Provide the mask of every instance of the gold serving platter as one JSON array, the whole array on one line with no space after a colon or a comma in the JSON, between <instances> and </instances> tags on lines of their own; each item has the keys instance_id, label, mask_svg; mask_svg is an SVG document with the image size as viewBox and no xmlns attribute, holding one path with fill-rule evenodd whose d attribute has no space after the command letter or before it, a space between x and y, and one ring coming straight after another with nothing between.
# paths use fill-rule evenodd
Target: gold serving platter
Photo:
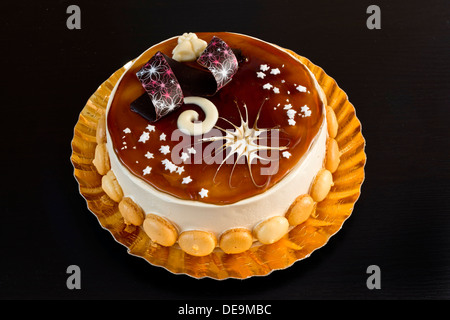
<instances>
[{"instance_id":1,"label":"gold serving platter","mask_svg":"<svg viewBox=\"0 0 450 320\"><path fill-rule=\"evenodd\" d=\"M328 105L332 107L336 115L339 126L336 138L340 152L340 163L338 168L333 174L334 185L325 199L317 204L316 212L303 223L292 229L285 237L273 244L256 246L241 254L226 254L221 250L214 251L207 256L197 257L184 253L178 246L164 247L152 242L142 229L137 227L131 228L124 223L123 218L118 209L118 204L107 196L101 186L101 176L92 163L96 146L96 133L98 120L104 115L111 91L125 70L124 66L111 75L92 95L81 112L74 129L71 160L74 167L74 175L79 185L79 191L86 201L89 209L97 218L102 227L109 231L117 242L125 246L130 254L144 259L152 265L162 267L175 274L184 274L196 278L208 277L215 279L237 278L243 279L255 276L265 276L276 270L285 269L297 261L309 257L311 253L325 245L332 236L337 233L352 213L356 202L360 196L361 188L365 176L364 169L366 161L365 148L365 141L361 131L361 122L357 119L354 106L349 102L346 93L339 87L334 79L330 77L320 68L307 59L285 49L296 57L308 67L315 76L326 94Z\"/></svg>"}]
</instances>

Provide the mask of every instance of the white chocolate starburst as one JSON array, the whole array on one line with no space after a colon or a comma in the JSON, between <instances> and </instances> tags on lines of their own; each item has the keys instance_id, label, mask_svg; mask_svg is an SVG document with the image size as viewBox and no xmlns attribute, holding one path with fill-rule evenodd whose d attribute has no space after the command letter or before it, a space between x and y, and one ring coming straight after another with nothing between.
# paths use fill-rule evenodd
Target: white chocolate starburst
<instances>
[{"instance_id":1,"label":"white chocolate starburst","mask_svg":"<svg viewBox=\"0 0 450 320\"><path fill-rule=\"evenodd\" d=\"M263 150L286 150L287 146L270 146L258 143L263 140L268 140L268 135L274 130L278 133L279 129L275 128L266 129L264 128L258 128L257 124L264 101L256 117L253 127L249 127L247 106L244 104L243 106L245 110L245 121L238 105L236 104L240 116L241 122L239 127L223 117L219 117L233 126L234 130L224 129L220 127L214 126L226 134L223 136L217 136L201 139L201 141L219 141L221 140L225 142L218 151L228 150L228 152L218 168L214 177L214 179L222 166L229 159L235 155L237 155L229 179L229 183L231 187L231 180L236 164L238 164L241 158L246 158L249 172L254 186L261 187L265 185L259 185L255 182L252 171L251 166L254 160L257 159L268 161L272 161L273 159L263 157L258 153Z\"/></svg>"}]
</instances>

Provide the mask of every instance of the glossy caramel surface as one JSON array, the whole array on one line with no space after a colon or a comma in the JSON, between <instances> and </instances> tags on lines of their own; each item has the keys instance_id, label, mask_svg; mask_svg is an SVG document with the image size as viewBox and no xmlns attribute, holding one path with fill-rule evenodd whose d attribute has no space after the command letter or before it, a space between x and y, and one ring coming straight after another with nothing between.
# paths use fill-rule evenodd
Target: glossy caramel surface
<instances>
[{"instance_id":1,"label":"glossy caramel surface","mask_svg":"<svg viewBox=\"0 0 450 320\"><path fill-rule=\"evenodd\" d=\"M322 104L309 73L303 65L286 52L262 41L246 36L227 33L197 33L198 37L208 42L216 35L234 49L240 49L246 60L240 64L239 68L232 81L214 95L207 98L215 104L221 117L216 124L220 128L234 131L233 123L238 128L241 124L241 116L246 120L246 108L248 113L248 126L252 128L260 111L257 126L262 129L279 128L278 144L287 148L276 153L267 153L272 162L255 159L249 168L246 158L241 158L239 162L229 160L221 164L227 153L210 151L221 144L198 141L206 136L189 136L180 133L177 127L177 118L184 110L193 109L197 111L202 119L202 111L195 105L185 105L156 122L151 123L130 110L130 103L143 94L144 90L135 74L158 50L169 56L177 43L176 38L164 42L146 51L124 76L117 89L108 114L108 128L114 148L121 162L134 174L144 180L156 189L182 199L187 199L216 204L229 204L264 192L285 177L306 152L317 133L323 120ZM295 111L295 126L288 122L287 107ZM168 160L175 164L179 170L170 172L163 162ZM275 140L263 139L257 143L272 146ZM146 142L139 141L143 132L149 132L149 138ZM162 146L169 146L171 153L164 154L160 151ZM183 161L180 157L184 151L190 157ZM307 92L302 92L296 89L298 85L305 87ZM264 168L272 168L271 174L262 173ZM305 105L310 112L308 116L301 110ZM202 189L208 190L206 197L202 197L200 193ZM263 73L261 65L266 65L271 68ZM186 184L181 183L188 176L192 181ZM189 153L187 148L195 148L196 154ZM264 78L257 77L257 71L265 74ZM221 130L216 129L214 135L223 134ZM264 89L264 85L270 83L271 89ZM154 126L154 131L148 131L148 125ZM147 167L152 168L149 173L144 174ZM283 155L284 150L289 153L289 158ZM281 73L270 73L277 68ZM161 134L165 134L165 140L161 140ZM279 88L278 94L273 88Z\"/></svg>"}]
</instances>

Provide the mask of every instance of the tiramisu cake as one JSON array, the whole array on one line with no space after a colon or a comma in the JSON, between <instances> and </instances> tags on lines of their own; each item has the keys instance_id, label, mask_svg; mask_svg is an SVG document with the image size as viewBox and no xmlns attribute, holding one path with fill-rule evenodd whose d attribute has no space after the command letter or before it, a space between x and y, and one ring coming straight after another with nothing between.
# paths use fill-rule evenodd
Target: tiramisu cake
<instances>
[{"instance_id":1,"label":"tiramisu cake","mask_svg":"<svg viewBox=\"0 0 450 320\"><path fill-rule=\"evenodd\" d=\"M114 88L108 102L105 117L99 122L94 165L102 177L102 187L107 195L117 203L125 224L132 228L142 228L155 245L180 247L185 253L196 256L205 256L217 249L229 254L241 253L254 246L274 243L286 235L290 229L304 222L314 213L316 204L326 197L333 183L332 174L339 164L339 150L336 142L337 122L333 110L327 106L325 95L310 70L293 54L277 46L249 36L224 32L210 33L186 33L154 45L136 59L126 65L126 70Z\"/></svg>"}]
</instances>

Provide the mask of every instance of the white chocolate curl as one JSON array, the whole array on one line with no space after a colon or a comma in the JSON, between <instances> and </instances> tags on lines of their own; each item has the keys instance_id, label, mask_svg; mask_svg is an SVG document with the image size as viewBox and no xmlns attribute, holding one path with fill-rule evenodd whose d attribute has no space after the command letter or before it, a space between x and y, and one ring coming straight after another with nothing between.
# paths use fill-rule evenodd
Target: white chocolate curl
<instances>
[{"instance_id":1,"label":"white chocolate curl","mask_svg":"<svg viewBox=\"0 0 450 320\"><path fill-rule=\"evenodd\" d=\"M209 100L205 98L201 97L192 96L190 97L184 97L184 104L193 104L197 105L202 109L205 114L205 119L201 122L198 121L199 114L193 110L187 110L181 113L178 118L177 123L178 128L185 134L192 135L200 135L205 133L209 131L213 128L217 121L219 116L218 111L215 105Z\"/></svg>"},{"instance_id":2,"label":"white chocolate curl","mask_svg":"<svg viewBox=\"0 0 450 320\"><path fill-rule=\"evenodd\" d=\"M207 45L206 41L199 39L195 33L184 33L182 36L178 37L178 45L173 49L172 54L172 58L177 61L181 62L186 61L192 61L196 60L205 49Z\"/></svg>"}]
</instances>

